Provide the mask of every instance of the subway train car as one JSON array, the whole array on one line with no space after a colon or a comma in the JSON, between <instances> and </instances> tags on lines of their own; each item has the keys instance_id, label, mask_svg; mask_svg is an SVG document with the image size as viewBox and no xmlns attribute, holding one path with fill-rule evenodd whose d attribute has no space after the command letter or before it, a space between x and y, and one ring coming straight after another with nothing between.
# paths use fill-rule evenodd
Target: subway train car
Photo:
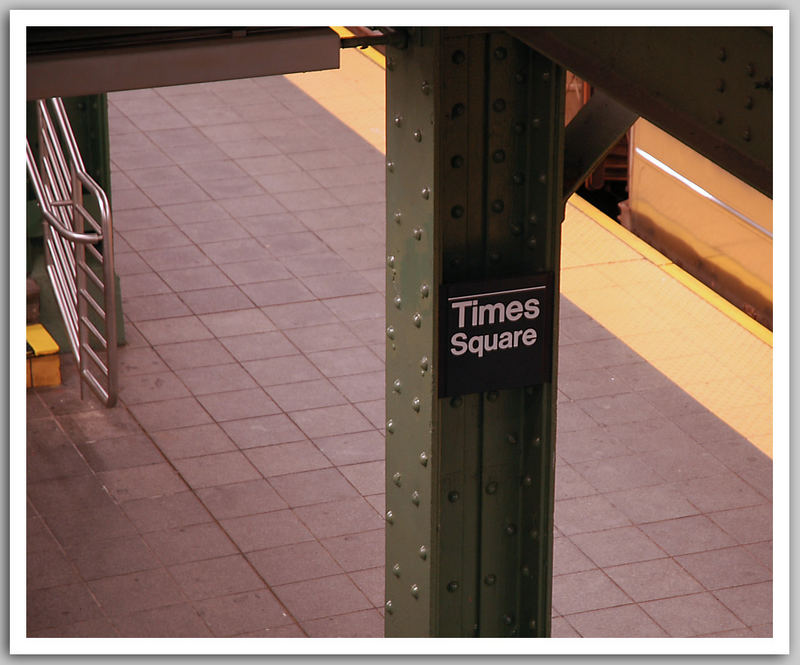
<instances>
[{"instance_id":1,"label":"subway train car","mask_svg":"<svg viewBox=\"0 0 800 665\"><path fill-rule=\"evenodd\" d=\"M772 200L741 181L650 123L639 118L630 130L628 138L628 200L622 204L621 223L767 328L772 329Z\"/></svg>"}]
</instances>

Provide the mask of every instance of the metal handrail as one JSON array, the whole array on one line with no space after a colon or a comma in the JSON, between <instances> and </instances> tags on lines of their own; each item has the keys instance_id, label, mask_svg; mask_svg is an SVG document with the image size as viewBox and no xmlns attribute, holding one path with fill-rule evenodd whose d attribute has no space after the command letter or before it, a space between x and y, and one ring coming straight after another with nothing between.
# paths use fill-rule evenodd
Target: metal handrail
<instances>
[{"instance_id":1,"label":"metal handrail","mask_svg":"<svg viewBox=\"0 0 800 665\"><path fill-rule=\"evenodd\" d=\"M38 163L28 143L26 151L27 168L42 214L48 273L79 369L82 399L86 383L107 407L117 402L118 377L115 275L111 210L107 195L87 172L61 98L49 99L55 124L44 99L36 102L40 151ZM99 212L98 220L83 206L84 190L96 201ZM102 279L95 275L86 260L86 249L102 265ZM89 318L90 307L104 322L104 332L99 331ZM90 279L95 291L101 291L102 305L90 292ZM101 348L99 354L92 348L92 341ZM85 233L87 223L94 232Z\"/></svg>"}]
</instances>

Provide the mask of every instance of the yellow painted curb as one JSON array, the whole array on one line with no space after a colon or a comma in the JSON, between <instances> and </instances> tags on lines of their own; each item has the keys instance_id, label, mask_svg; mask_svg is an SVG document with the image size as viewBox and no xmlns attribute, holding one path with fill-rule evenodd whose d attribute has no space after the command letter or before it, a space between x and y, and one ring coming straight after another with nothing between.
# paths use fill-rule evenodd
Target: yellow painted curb
<instances>
[{"instance_id":1,"label":"yellow painted curb","mask_svg":"<svg viewBox=\"0 0 800 665\"><path fill-rule=\"evenodd\" d=\"M716 293L707 286L675 264L662 254L647 244L631 232L577 195L573 195L569 200L571 204L595 222L698 296L712 306L740 325L767 345L773 347L773 333Z\"/></svg>"},{"instance_id":2,"label":"yellow painted curb","mask_svg":"<svg viewBox=\"0 0 800 665\"><path fill-rule=\"evenodd\" d=\"M370 46L363 48L356 49L385 70L385 56L376 49ZM346 28L341 26L329 26L341 37L354 37L356 35Z\"/></svg>"},{"instance_id":3,"label":"yellow painted curb","mask_svg":"<svg viewBox=\"0 0 800 665\"><path fill-rule=\"evenodd\" d=\"M26 327L26 337L27 343L32 347L35 357L54 354L59 352L59 346L46 330L42 324L33 324Z\"/></svg>"},{"instance_id":4,"label":"yellow painted curb","mask_svg":"<svg viewBox=\"0 0 800 665\"><path fill-rule=\"evenodd\" d=\"M39 387L56 386L61 384L59 346L41 324L35 324L26 327L26 339L28 347L27 358L26 384L28 388L33 387Z\"/></svg>"}]
</instances>

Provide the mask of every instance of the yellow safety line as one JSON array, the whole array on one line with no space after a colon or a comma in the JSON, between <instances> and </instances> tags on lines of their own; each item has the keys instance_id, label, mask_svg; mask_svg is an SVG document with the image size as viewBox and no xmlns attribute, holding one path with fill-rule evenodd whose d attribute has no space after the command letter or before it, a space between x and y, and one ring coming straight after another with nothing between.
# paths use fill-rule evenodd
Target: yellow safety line
<instances>
[{"instance_id":1,"label":"yellow safety line","mask_svg":"<svg viewBox=\"0 0 800 665\"><path fill-rule=\"evenodd\" d=\"M365 48L358 48L357 50L364 55L380 66L385 69L385 56L373 47L369 46ZM352 37L356 36L353 32L344 27L338 26L330 26L341 37Z\"/></svg>"},{"instance_id":2,"label":"yellow safety line","mask_svg":"<svg viewBox=\"0 0 800 665\"><path fill-rule=\"evenodd\" d=\"M709 304L746 329L769 346L773 347L773 333L691 275L615 221L577 195L573 195L568 201L599 225L640 254Z\"/></svg>"}]
</instances>

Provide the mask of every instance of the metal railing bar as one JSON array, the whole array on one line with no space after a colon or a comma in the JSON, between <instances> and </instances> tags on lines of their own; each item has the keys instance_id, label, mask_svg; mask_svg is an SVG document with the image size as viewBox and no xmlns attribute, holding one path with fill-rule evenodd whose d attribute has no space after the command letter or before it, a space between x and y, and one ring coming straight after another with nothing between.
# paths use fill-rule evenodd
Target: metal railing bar
<instances>
[{"instance_id":1,"label":"metal railing bar","mask_svg":"<svg viewBox=\"0 0 800 665\"><path fill-rule=\"evenodd\" d=\"M67 272L64 267L64 263L51 258L48 264L48 269L54 270L59 278L59 288L61 292L67 300L72 310L74 310L77 297L77 293L76 286L74 282L74 273L71 271ZM56 254L54 258L59 259L64 248L55 245ZM51 247L47 247L51 255L53 254Z\"/></svg>"},{"instance_id":2,"label":"metal railing bar","mask_svg":"<svg viewBox=\"0 0 800 665\"><path fill-rule=\"evenodd\" d=\"M93 283L102 293L105 289L104 285L102 281L89 266L84 264L80 264L80 269L91 279Z\"/></svg>"},{"instance_id":3,"label":"metal railing bar","mask_svg":"<svg viewBox=\"0 0 800 665\"><path fill-rule=\"evenodd\" d=\"M75 322L75 316L74 309L70 307L71 301L65 297L63 285L59 288L54 288L54 293L57 304L64 320L70 342L77 358L79 355L79 350L77 326ZM48 266L48 273L54 285L59 282L63 277L59 271L51 266Z\"/></svg>"},{"instance_id":4,"label":"metal railing bar","mask_svg":"<svg viewBox=\"0 0 800 665\"><path fill-rule=\"evenodd\" d=\"M87 245L87 250L88 248L93 256L101 265L104 261L103 255L99 252L94 245Z\"/></svg>"},{"instance_id":5,"label":"metal railing bar","mask_svg":"<svg viewBox=\"0 0 800 665\"><path fill-rule=\"evenodd\" d=\"M89 304L96 313L103 318L105 318L105 312L103 309L88 292L86 289L81 289L79 292L79 297Z\"/></svg>"},{"instance_id":6,"label":"metal railing bar","mask_svg":"<svg viewBox=\"0 0 800 665\"><path fill-rule=\"evenodd\" d=\"M90 346L85 346L83 350L86 352L86 358L92 360L102 372L103 374L107 374L108 370L106 366L101 359L94 351Z\"/></svg>"},{"instance_id":7,"label":"metal railing bar","mask_svg":"<svg viewBox=\"0 0 800 665\"><path fill-rule=\"evenodd\" d=\"M81 374L83 379L88 383L90 387L107 406L112 407L116 402L116 395L110 394L97 380L91 373L84 369Z\"/></svg>"},{"instance_id":8,"label":"metal railing bar","mask_svg":"<svg viewBox=\"0 0 800 665\"><path fill-rule=\"evenodd\" d=\"M47 246L50 257L50 262L57 266L66 281L63 286L66 293L70 294L70 300L74 302L77 296L76 286L74 282L75 277L74 260L70 247L65 247L63 241L57 236L53 237L52 233L48 233Z\"/></svg>"},{"instance_id":9,"label":"metal railing bar","mask_svg":"<svg viewBox=\"0 0 800 665\"><path fill-rule=\"evenodd\" d=\"M107 343L103 335L92 323L87 317L81 317L81 321L88 329L97 339L100 343L104 350L107 349Z\"/></svg>"},{"instance_id":10,"label":"metal railing bar","mask_svg":"<svg viewBox=\"0 0 800 665\"><path fill-rule=\"evenodd\" d=\"M109 219L111 214L110 208L106 194L86 171L77 143L72 132L67 130L70 126L69 120L61 98L52 98L50 101L56 112L56 116L63 131L62 131L72 160L76 167L78 177L97 199L100 210L101 219Z\"/></svg>"},{"instance_id":11,"label":"metal railing bar","mask_svg":"<svg viewBox=\"0 0 800 665\"><path fill-rule=\"evenodd\" d=\"M45 207L41 205L43 201L47 201L41 179L38 172L35 167L35 161L29 143L27 146L27 160L28 172L31 177L36 194L40 204L40 209L50 226L61 236L74 242L85 243L94 243L103 238L95 234L86 234L78 233L64 226L62 222L58 219Z\"/></svg>"}]
</instances>

